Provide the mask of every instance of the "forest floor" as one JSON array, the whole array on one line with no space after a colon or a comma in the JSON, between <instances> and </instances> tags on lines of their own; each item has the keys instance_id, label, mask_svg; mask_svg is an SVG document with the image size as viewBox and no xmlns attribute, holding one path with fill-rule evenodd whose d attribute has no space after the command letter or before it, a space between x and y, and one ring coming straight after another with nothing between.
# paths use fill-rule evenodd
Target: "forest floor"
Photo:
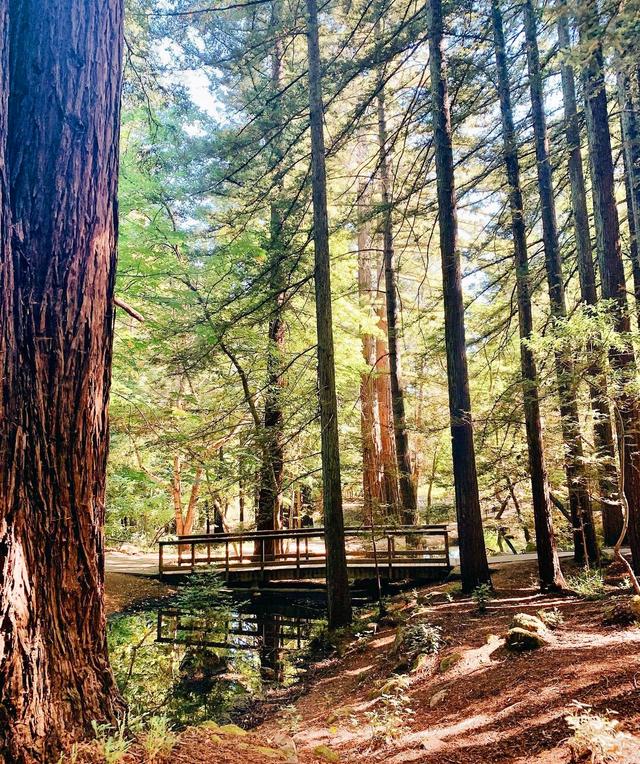
<instances>
[{"instance_id":1,"label":"forest floor","mask_svg":"<svg viewBox=\"0 0 640 764\"><path fill-rule=\"evenodd\" d=\"M275 762L366 764L507 764L563 764L572 761L569 742L572 732L565 717L581 713L576 703L591 707L593 715L582 728L593 744L608 747L616 763L639 764L640 758L640 669L640 626L603 626L604 614L620 591L612 585L604 599L591 601L572 596L541 595L535 588L535 563L496 565L493 580L495 591L485 613L480 614L474 601L449 584L426 587L394 598L375 633L346 638L338 654L314 666L306 682L257 705L249 732L235 727L192 727L180 734L167 759L176 764L268 764ZM554 629L545 633L545 645L529 652L510 653L503 638L515 613L535 614L542 610L561 614ZM401 637L420 623L441 628L441 647L435 654L424 655L412 669ZM619 726L615 737L598 727L602 718L616 719ZM126 758L132 762L148 761L135 746Z\"/></svg>"}]
</instances>

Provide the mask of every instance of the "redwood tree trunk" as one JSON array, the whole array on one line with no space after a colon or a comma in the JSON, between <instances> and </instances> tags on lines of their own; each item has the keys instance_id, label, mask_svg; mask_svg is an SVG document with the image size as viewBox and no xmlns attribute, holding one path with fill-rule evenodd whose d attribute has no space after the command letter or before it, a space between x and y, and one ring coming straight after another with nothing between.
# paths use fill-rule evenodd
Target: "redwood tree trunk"
<instances>
[{"instance_id":1,"label":"redwood tree trunk","mask_svg":"<svg viewBox=\"0 0 640 764\"><path fill-rule=\"evenodd\" d=\"M477 477L466 350L461 270L457 239L457 207L455 189L449 100L443 42L442 0L433 0L430 4L429 35L430 66L439 217L440 244L442 264L448 382L453 461L461 568L463 590L468 592L490 579L483 533Z\"/></svg>"},{"instance_id":2,"label":"redwood tree trunk","mask_svg":"<svg viewBox=\"0 0 640 764\"><path fill-rule=\"evenodd\" d=\"M315 279L318 358L318 380L320 412L324 519L326 554L326 571L329 627L333 629L350 623L352 618L351 602L347 571L341 481L333 335L329 240L323 119L324 110L322 98L320 54L316 0L307 0L307 28L309 71L309 96L312 162L313 229L315 257Z\"/></svg>"},{"instance_id":3,"label":"redwood tree trunk","mask_svg":"<svg viewBox=\"0 0 640 764\"><path fill-rule=\"evenodd\" d=\"M533 0L526 0L524 4L524 20L529 78L538 178L538 186L541 205L544 250L549 296L552 316L557 322L566 319L566 304L558 235L551 165L544 104L541 70L537 38L537 20ZM573 388L574 369L571 360L559 350L555 355L555 365L560 407L560 413L565 455L565 467L573 527L575 559L580 561L586 558L597 561L598 552L584 463L583 446L576 397Z\"/></svg>"},{"instance_id":4,"label":"redwood tree trunk","mask_svg":"<svg viewBox=\"0 0 640 764\"><path fill-rule=\"evenodd\" d=\"M615 194L614 173L608 117L607 100L604 78L602 49L599 40L600 28L596 6L592 1L580 6L579 27L581 41L588 43L591 53L583 73L587 125L596 229L597 252L600 267L602 299L612 300L614 327L620 335L620 345L610 351L610 363L620 377L615 390L616 424L622 464L623 489L629 508L629 540L635 572L640 572L640 410L634 391L627 388L635 383L637 371L633 347L627 339L631 325L626 293L626 286Z\"/></svg>"},{"instance_id":5,"label":"redwood tree trunk","mask_svg":"<svg viewBox=\"0 0 640 764\"><path fill-rule=\"evenodd\" d=\"M384 94L384 88L381 87L377 97L380 177L382 194L383 252L389 356L390 382L397 469L401 503L402 520L405 525L415 524L417 516L417 494L413 476L406 419L405 394L402 378L399 333L398 287L397 283L393 239L393 228L391 198L391 178L389 159Z\"/></svg>"},{"instance_id":6,"label":"redwood tree trunk","mask_svg":"<svg viewBox=\"0 0 640 764\"><path fill-rule=\"evenodd\" d=\"M580 123L577 106L574 70L564 57L561 66L565 129L568 155L568 167L581 299L586 306L597 306L596 282L581 147ZM594 362L590 371L588 382L594 422L594 437L596 454L599 460L598 473L604 544L612 546L622 530L622 515L618 494L618 479L606 377L600 363ZM571 49L569 23L566 13L566 6L562 2L558 25L558 39L565 56L569 55Z\"/></svg>"},{"instance_id":7,"label":"redwood tree trunk","mask_svg":"<svg viewBox=\"0 0 640 764\"><path fill-rule=\"evenodd\" d=\"M400 499L397 470L396 446L394 436L391 396L389 357L387 334L386 301L384 291L379 289L377 310L379 335L376 339L376 375L375 379L380 427L381 447L383 502L387 516L399 519L400 513ZM382 279L381 273L378 280Z\"/></svg>"},{"instance_id":8,"label":"redwood tree trunk","mask_svg":"<svg viewBox=\"0 0 640 764\"><path fill-rule=\"evenodd\" d=\"M376 363L376 337L366 328L362 333L362 350L366 366L361 376L360 386L364 505L365 518L373 519L383 500L383 492L381 454L381 437L375 373ZM359 187L358 194L359 226L358 231L358 281L360 304L370 321L374 314L372 307L373 286L371 256L372 240L366 216L368 205L367 182L362 182Z\"/></svg>"},{"instance_id":9,"label":"redwood tree trunk","mask_svg":"<svg viewBox=\"0 0 640 764\"><path fill-rule=\"evenodd\" d=\"M10 0L9 19L10 45L7 165L9 176L9 202L14 223L11 256L4 249L2 282L14 279L10 289L2 294L2 324L13 340L3 349L2 422L0 448L0 758L10 762L55 761L62 745L92 733L91 721L113 723L122 707L108 662L104 609L104 496L108 438L108 405L114 316L113 297L116 257L119 102L121 85L122 3L118 0L97 3L93 0ZM6 83L7 66L3 64L1 76Z\"/></svg>"},{"instance_id":10,"label":"redwood tree trunk","mask_svg":"<svg viewBox=\"0 0 640 764\"><path fill-rule=\"evenodd\" d=\"M518 152L512 110L502 17L498 0L492 0L492 19L503 132L505 165L509 188L509 199L513 235L520 338L520 348L524 409L536 536L536 545L540 582L543 589L562 589L565 584L560 567L553 526L541 422L537 371L533 352L528 344L533 332L533 324L529 268ZM510 480L509 486L515 500Z\"/></svg>"}]
</instances>

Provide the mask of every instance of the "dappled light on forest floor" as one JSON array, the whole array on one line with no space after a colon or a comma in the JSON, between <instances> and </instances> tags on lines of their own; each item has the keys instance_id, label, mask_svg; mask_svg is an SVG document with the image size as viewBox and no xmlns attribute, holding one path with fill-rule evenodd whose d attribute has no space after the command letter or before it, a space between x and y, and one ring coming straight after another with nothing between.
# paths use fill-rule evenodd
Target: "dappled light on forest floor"
<instances>
[{"instance_id":1,"label":"dappled light on forest floor","mask_svg":"<svg viewBox=\"0 0 640 764\"><path fill-rule=\"evenodd\" d=\"M640 739L636 736L640 720L640 626L608 627L601 624L610 599L590 601L571 596L532 596L527 584L535 570L532 562L499 567L494 576L495 591L485 612L481 612L472 598L460 595L458 585L446 584L403 593L388 601L377 635L357 625L356 636L339 640L338 654L309 667L310 680L259 703L245 719L248 731L206 723L180 733L169 760L181 764L263 764L274 760L295 764L321 764L328 761L360 764L569 764L571 731L567 719L578 713L615 728L615 756L610 762L637 764L640 760ZM505 635L517 611L520 621L538 622L545 633L541 648L515 653L505 647ZM146 760L134 745L128 760L133 764Z\"/></svg>"}]
</instances>

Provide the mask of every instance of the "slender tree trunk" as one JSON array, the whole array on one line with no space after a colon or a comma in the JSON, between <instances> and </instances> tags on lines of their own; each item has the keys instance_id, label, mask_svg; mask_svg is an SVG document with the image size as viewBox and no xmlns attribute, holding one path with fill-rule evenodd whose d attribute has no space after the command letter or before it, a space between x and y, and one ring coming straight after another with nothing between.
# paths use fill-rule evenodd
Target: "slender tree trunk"
<instances>
[{"instance_id":1,"label":"slender tree trunk","mask_svg":"<svg viewBox=\"0 0 640 764\"><path fill-rule=\"evenodd\" d=\"M614 174L608 118L607 99L604 78L602 49L599 41L600 29L596 5L592 2L587 2L580 6L579 24L580 38L589 48L591 54L583 72L587 125L596 229L596 241L600 270L602 299L612 300L614 325L621 338L621 347L610 350L610 364L619 377L614 393L623 489L625 502L628 506L628 532L634 570L640 573L640 410L637 399L629 385L634 385L637 371L633 347L627 339L631 326L626 293L626 286L615 195Z\"/></svg>"},{"instance_id":2,"label":"slender tree trunk","mask_svg":"<svg viewBox=\"0 0 640 764\"><path fill-rule=\"evenodd\" d=\"M635 83L627 73L620 69L617 76L622 141L625 176L625 185L628 214L628 225L630 236L630 255L634 285L636 314L640 325L640 256L638 236L640 235L640 135L637 121L636 104L638 93L634 93Z\"/></svg>"},{"instance_id":3,"label":"slender tree trunk","mask_svg":"<svg viewBox=\"0 0 640 764\"><path fill-rule=\"evenodd\" d=\"M397 469L397 461L392 412L389 358L387 339L386 298L383 291L378 289L378 303L377 308L379 335L376 339L376 376L375 380L380 428L383 498L383 505L388 516L400 520L400 499Z\"/></svg>"},{"instance_id":4,"label":"slender tree trunk","mask_svg":"<svg viewBox=\"0 0 640 764\"><path fill-rule=\"evenodd\" d=\"M558 22L558 39L564 54L561 65L565 129L568 154L568 164L581 300L587 306L597 306L596 282L590 231L585 182L581 150L580 122L578 115L574 72L566 57L571 51L570 33L565 1L561 0ZM606 376L601 364L595 361L590 370L588 383L594 422L594 436L596 455L598 459L599 489L604 541L606 545L613 545L618 538L622 525L622 515L618 494L618 482L612 426L608 398Z\"/></svg>"},{"instance_id":5,"label":"slender tree trunk","mask_svg":"<svg viewBox=\"0 0 640 764\"><path fill-rule=\"evenodd\" d=\"M116 202L123 7L119 0L98 3L91 0L10 0L9 130L4 160L9 173L9 202L14 223L11 254L4 247L0 282L11 289L1 294L3 357L0 444L0 760L14 763L56 761L63 745L92 733L92 721L112 723L123 708L108 662L104 608L104 496L108 438L107 408L111 374L117 222ZM0 67L3 106L0 110L0 185L4 185L3 145L5 133L7 60ZM6 51L6 29L0 33L0 47Z\"/></svg>"},{"instance_id":6,"label":"slender tree trunk","mask_svg":"<svg viewBox=\"0 0 640 764\"><path fill-rule=\"evenodd\" d=\"M261 475L256 522L256 530L271 530L277 527L282 505L282 484L284 472L284 418L281 399L285 381L282 369L286 343L286 327L284 316L286 283L284 271L283 234L283 223L281 210L282 182L279 181L271 203L269 240L270 276L269 288L273 297L273 306L269 324L267 358L267 380L264 410L264 424ZM282 85L282 43L279 27L279 0L272 0L271 28L274 35L271 76L271 102L272 120L278 131L282 122L280 110L280 92ZM275 167L282 160L281 141L277 138L274 142L273 161ZM265 554L270 557L274 551L273 542L264 542L266 547Z\"/></svg>"},{"instance_id":7,"label":"slender tree trunk","mask_svg":"<svg viewBox=\"0 0 640 764\"><path fill-rule=\"evenodd\" d=\"M464 311L460 262L457 239L457 207L455 189L450 113L443 40L442 0L432 0L430 5L429 34L430 68L439 217L440 244L442 263L449 398L456 505L463 590L468 592L490 579L483 533L476 466L465 338Z\"/></svg>"},{"instance_id":8,"label":"slender tree trunk","mask_svg":"<svg viewBox=\"0 0 640 764\"><path fill-rule=\"evenodd\" d=\"M187 510L183 526L183 531L184 535L188 535L192 534L196 517L196 512L201 486L203 471L202 467L197 467L191 488Z\"/></svg>"},{"instance_id":9,"label":"slender tree trunk","mask_svg":"<svg viewBox=\"0 0 640 764\"><path fill-rule=\"evenodd\" d=\"M417 499L416 490L413 480L408 433L406 421L405 393L402 379L400 345L400 322L398 304L398 290L394 252L391 189L391 179L385 109L384 88L380 87L377 100L378 114L378 131L380 158L380 173L382 197L382 207L383 249L389 359L391 394L398 477L402 510L402 519L405 525L415 524L417 516Z\"/></svg>"},{"instance_id":10,"label":"slender tree trunk","mask_svg":"<svg viewBox=\"0 0 640 764\"><path fill-rule=\"evenodd\" d=\"M563 588L565 584L560 567L554 532L542 433L537 372L534 355L528 343L533 333L533 324L529 269L518 151L514 126L502 18L498 0L492 0L492 19L503 132L505 165L509 188L509 199L513 236L519 323L521 368L530 475L531 481L539 574L541 587L546 590ZM515 496L509 479L509 488L515 501Z\"/></svg>"},{"instance_id":11,"label":"slender tree trunk","mask_svg":"<svg viewBox=\"0 0 640 764\"><path fill-rule=\"evenodd\" d=\"M538 184L542 214L543 239L548 287L552 315L555 321L560 322L566 318L566 305L556 217L551 165L544 105L542 79L537 38L537 20L533 0L525 0L524 8L525 33L538 177ZM595 561L599 558L584 462L583 446L576 397L573 388L573 364L566 355L558 350L555 357L556 374L560 404L560 413L565 455L564 459L573 527L575 560L581 561L586 558Z\"/></svg>"},{"instance_id":12,"label":"slender tree trunk","mask_svg":"<svg viewBox=\"0 0 640 764\"><path fill-rule=\"evenodd\" d=\"M623 150L624 175L625 189L625 197L627 212L627 223L629 234L629 257L632 267L632 273L636 311L636 319L639 327L640 325L640 255L638 247L638 238L636 228L636 216L634 211L633 194L631 175L629 168L630 159L626 150ZM621 118L621 133L623 137L623 145L625 142L623 121Z\"/></svg>"},{"instance_id":13,"label":"slender tree trunk","mask_svg":"<svg viewBox=\"0 0 640 764\"><path fill-rule=\"evenodd\" d=\"M362 349L366 366L361 376L360 389L364 503L364 517L373 517L383 500L381 453L381 438L375 374L376 360L376 337L366 328L362 334ZM371 259L372 240L367 219L368 201L368 183L364 181L359 185L358 194L359 226L358 231L358 282L361 307L370 320L374 314L372 303L373 285Z\"/></svg>"},{"instance_id":14,"label":"slender tree trunk","mask_svg":"<svg viewBox=\"0 0 640 764\"><path fill-rule=\"evenodd\" d=\"M327 567L328 622L331 629L350 623L352 618L351 601L347 571L343 515L333 337L329 239L326 185L326 178L320 55L316 0L307 0L307 27L309 74L309 90L312 166L313 227L315 258L315 278L318 354L318 382L320 410L324 520Z\"/></svg>"},{"instance_id":15,"label":"slender tree trunk","mask_svg":"<svg viewBox=\"0 0 640 764\"><path fill-rule=\"evenodd\" d=\"M176 527L176 536L184 535L182 504L181 469L181 459L179 455L175 455L173 462L173 469L171 481L171 495L174 512L174 516Z\"/></svg>"}]
</instances>

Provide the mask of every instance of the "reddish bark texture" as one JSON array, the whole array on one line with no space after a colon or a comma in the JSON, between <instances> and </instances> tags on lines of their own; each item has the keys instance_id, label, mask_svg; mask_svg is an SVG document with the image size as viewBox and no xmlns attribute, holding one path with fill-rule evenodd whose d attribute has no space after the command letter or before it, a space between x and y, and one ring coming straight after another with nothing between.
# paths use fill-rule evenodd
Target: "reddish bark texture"
<instances>
[{"instance_id":1,"label":"reddish bark texture","mask_svg":"<svg viewBox=\"0 0 640 764\"><path fill-rule=\"evenodd\" d=\"M381 460L381 437L375 372L376 360L376 337L368 331L362 331L362 349L366 367L361 376L360 391L364 505L365 517L372 519L376 509L383 503L383 486ZM361 182L359 190L358 271L358 283L361 306L368 314L369 319L373 317L373 287L371 253L373 243L366 217L366 211L369 200L366 182Z\"/></svg>"},{"instance_id":2,"label":"reddish bark texture","mask_svg":"<svg viewBox=\"0 0 640 764\"><path fill-rule=\"evenodd\" d=\"M116 257L119 99L121 86L122 8L121 0L10 0L9 7L10 64L6 164L9 180L9 203L13 224L10 250L4 245L1 263L4 378L1 391L2 428L0 432L0 761L13 762L52 761L63 744L91 732L91 721L113 722L122 706L108 663L103 598L104 568L104 494L108 439L108 405L113 329L113 293ZM7 66L2 62L3 96L6 100Z\"/></svg>"}]
</instances>

